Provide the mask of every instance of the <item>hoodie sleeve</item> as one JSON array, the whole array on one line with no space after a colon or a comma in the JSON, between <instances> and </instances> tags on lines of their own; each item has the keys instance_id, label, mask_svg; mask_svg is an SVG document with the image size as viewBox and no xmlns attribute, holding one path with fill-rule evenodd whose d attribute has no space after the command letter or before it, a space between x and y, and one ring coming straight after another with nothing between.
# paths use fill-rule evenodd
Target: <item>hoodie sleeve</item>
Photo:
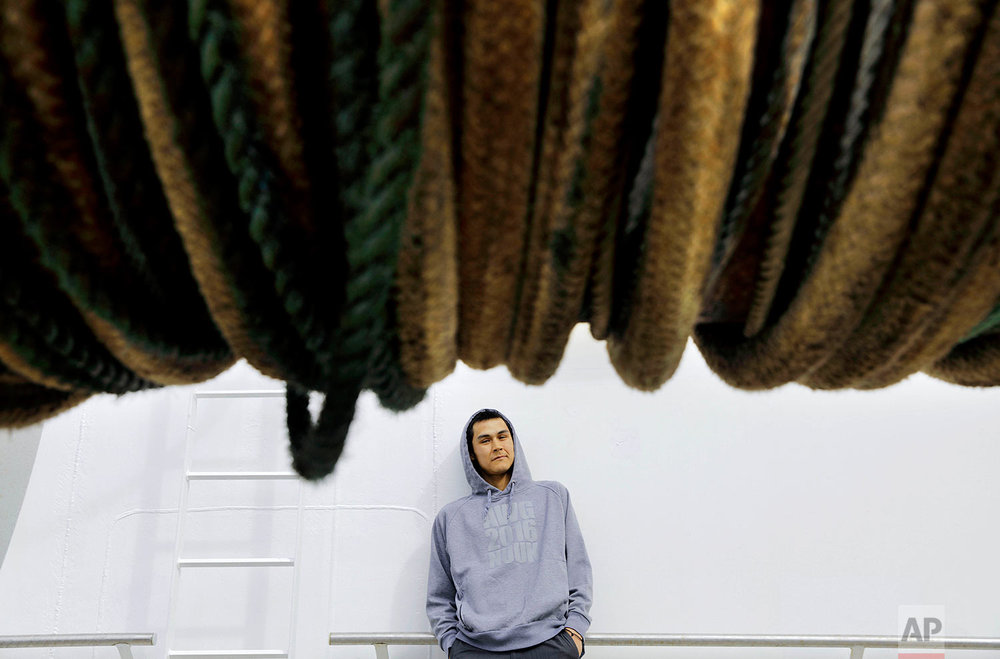
<instances>
[{"instance_id":1,"label":"hoodie sleeve","mask_svg":"<svg viewBox=\"0 0 1000 659\"><path fill-rule=\"evenodd\" d=\"M581 634L586 634L591 622L589 611L592 603L593 587L592 569L578 522L567 490L565 512L566 555L569 589L569 605L566 626L574 629Z\"/></svg>"},{"instance_id":2,"label":"hoodie sleeve","mask_svg":"<svg viewBox=\"0 0 1000 659\"><path fill-rule=\"evenodd\" d=\"M426 612L433 632L445 654L454 642L457 632L456 590L450 572L450 558L447 552L444 515L438 514L433 524L427 592Z\"/></svg>"}]
</instances>

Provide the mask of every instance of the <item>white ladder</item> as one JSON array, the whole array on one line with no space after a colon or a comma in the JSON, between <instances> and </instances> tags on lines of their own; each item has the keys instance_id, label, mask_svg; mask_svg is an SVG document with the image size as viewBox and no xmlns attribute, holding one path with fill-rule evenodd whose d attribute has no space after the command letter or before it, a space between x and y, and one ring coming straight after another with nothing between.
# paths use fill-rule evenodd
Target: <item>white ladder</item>
<instances>
[{"instance_id":1,"label":"white ladder","mask_svg":"<svg viewBox=\"0 0 1000 659\"><path fill-rule=\"evenodd\" d=\"M291 471L192 471L192 443L199 400L216 398L269 398L284 397L284 390L249 390L245 391L206 391L194 393L189 410L185 441L184 475L178 512L174 556L174 568L171 581L170 602L167 636L166 657L177 657L213 659L228 657L247 659L288 659L294 657L300 577L299 557L302 539L303 488L298 475ZM287 649L180 650L174 650L179 587L182 570L194 568L230 568L234 567L287 568L292 570L290 617ZM259 481L296 480L299 484L298 488L294 555L290 557L212 558L183 556L183 544L191 482L196 481Z\"/></svg>"}]
</instances>

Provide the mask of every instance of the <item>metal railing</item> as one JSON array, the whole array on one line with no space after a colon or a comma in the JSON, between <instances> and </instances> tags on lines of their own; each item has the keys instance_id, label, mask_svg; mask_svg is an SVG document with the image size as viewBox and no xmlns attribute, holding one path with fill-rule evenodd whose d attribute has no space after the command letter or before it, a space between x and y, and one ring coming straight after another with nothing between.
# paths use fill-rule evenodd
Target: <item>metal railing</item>
<instances>
[{"instance_id":1,"label":"metal railing","mask_svg":"<svg viewBox=\"0 0 1000 659\"><path fill-rule=\"evenodd\" d=\"M942 652L946 650L1000 650L1000 638L936 638L931 642L901 641L899 637L884 636L800 635L727 635L723 634L701 635L675 634L587 634L586 641L587 647L606 646L688 647L762 647L841 648L850 650L850 659L862 659L865 648L887 648L910 649L916 652ZM329 644L339 646L374 645L376 659L388 659L388 645L436 645L436 639L430 633L330 633Z\"/></svg>"},{"instance_id":2,"label":"metal railing","mask_svg":"<svg viewBox=\"0 0 1000 659\"><path fill-rule=\"evenodd\" d=\"M155 646L155 634L151 633L117 634L105 633L97 634L64 634L0 636L0 649L31 648L84 647L115 647L118 651L121 659L134 659L131 650L131 646Z\"/></svg>"}]
</instances>

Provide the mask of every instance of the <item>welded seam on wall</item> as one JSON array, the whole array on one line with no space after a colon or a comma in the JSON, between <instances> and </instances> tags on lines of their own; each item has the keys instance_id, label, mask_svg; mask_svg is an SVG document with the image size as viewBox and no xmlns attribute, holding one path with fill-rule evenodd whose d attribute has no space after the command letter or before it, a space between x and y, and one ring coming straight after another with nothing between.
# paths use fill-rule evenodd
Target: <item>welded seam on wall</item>
<instances>
[{"instance_id":1,"label":"welded seam on wall","mask_svg":"<svg viewBox=\"0 0 1000 659\"><path fill-rule=\"evenodd\" d=\"M439 395L436 389L432 393L432 421L431 425L432 439L432 506L435 513L439 510L438 485L439 463L438 465L439 430Z\"/></svg>"},{"instance_id":2,"label":"welded seam on wall","mask_svg":"<svg viewBox=\"0 0 1000 659\"><path fill-rule=\"evenodd\" d=\"M74 452L73 465L69 485L69 496L66 525L63 537L62 556L54 614L51 633L58 633L66 584L68 567L70 560L70 538L75 531L74 520L74 512L76 505L77 482L80 469L81 455L87 428L87 413L82 409L77 442ZM54 657L55 649L49 649L49 658Z\"/></svg>"}]
</instances>

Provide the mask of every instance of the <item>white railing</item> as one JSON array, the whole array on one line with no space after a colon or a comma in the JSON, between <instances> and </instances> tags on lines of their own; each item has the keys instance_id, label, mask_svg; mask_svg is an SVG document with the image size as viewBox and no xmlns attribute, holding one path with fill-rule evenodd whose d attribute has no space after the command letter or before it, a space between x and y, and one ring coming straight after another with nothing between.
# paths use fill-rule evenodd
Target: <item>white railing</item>
<instances>
[{"instance_id":1,"label":"white railing","mask_svg":"<svg viewBox=\"0 0 1000 659\"><path fill-rule=\"evenodd\" d=\"M895 648L917 652L942 652L946 650L1000 650L1000 638L937 638L930 642L901 641L899 637L887 636L795 635L746 635L628 634L608 633L604 634L587 634L586 643L587 647L606 646L688 647L766 647L841 648L850 650L850 659L862 659L864 650L870 648ZM330 633L329 645L345 646L374 645L376 659L388 659L388 645L436 645L436 639L428 633Z\"/></svg>"},{"instance_id":2,"label":"white railing","mask_svg":"<svg viewBox=\"0 0 1000 659\"><path fill-rule=\"evenodd\" d=\"M118 651L121 659L132 659L131 646L155 646L155 634L151 633L119 634L101 633L99 634L64 634L0 636L0 649L76 647L115 647Z\"/></svg>"}]
</instances>

